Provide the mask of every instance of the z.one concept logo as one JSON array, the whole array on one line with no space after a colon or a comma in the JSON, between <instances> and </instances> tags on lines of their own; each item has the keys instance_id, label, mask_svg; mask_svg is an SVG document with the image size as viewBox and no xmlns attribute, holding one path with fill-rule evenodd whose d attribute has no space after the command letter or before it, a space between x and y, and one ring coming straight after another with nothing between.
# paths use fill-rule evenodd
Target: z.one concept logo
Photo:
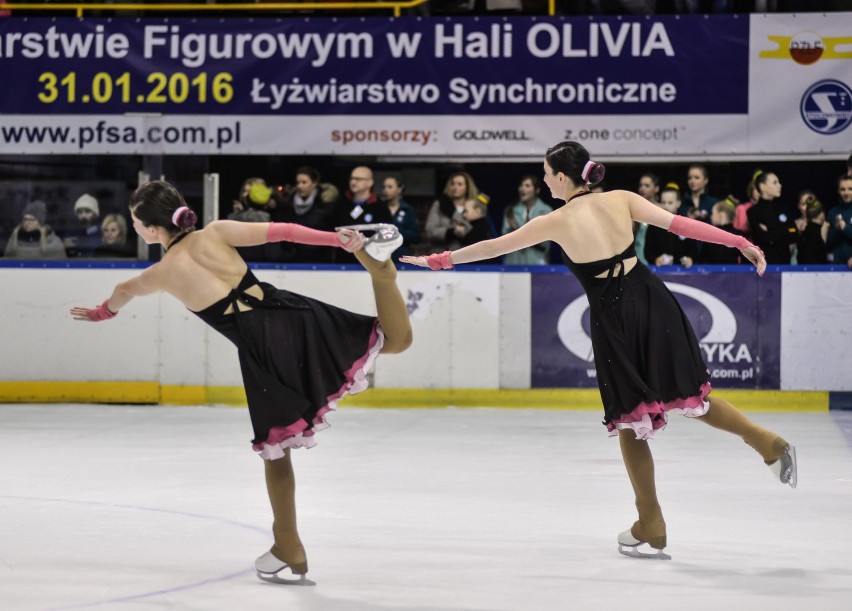
<instances>
[{"instance_id":1,"label":"z.one concept logo","mask_svg":"<svg viewBox=\"0 0 852 611\"><path fill-rule=\"evenodd\" d=\"M792 36L768 36L769 41L777 45L775 49L762 51L758 54L760 58L778 59L791 59L798 64L803 65L815 64L819 59L852 59L852 51L843 51L837 50L838 47L852 44L852 37L822 37L813 32L805 31Z\"/></svg>"},{"instance_id":2,"label":"z.one concept logo","mask_svg":"<svg viewBox=\"0 0 852 611\"><path fill-rule=\"evenodd\" d=\"M839 133L848 127L852 120L852 91L845 83L830 79L817 82L806 91L801 99L800 108L802 119L809 128L818 133L828 135Z\"/></svg>"},{"instance_id":3,"label":"z.one concept logo","mask_svg":"<svg viewBox=\"0 0 852 611\"><path fill-rule=\"evenodd\" d=\"M716 364L731 363L752 363L752 356L746 344L739 344L734 343L737 333L737 320L731 309L722 301L710 293L691 286L666 282L666 286L674 293L678 293L691 298L700 303L709 313L712 321L709 329L699 341L707 362ZM564 309L557 322L557 333L565 348L579 358L591 363L594 359L591 339L585 331L582 323L585 310L589 308L587 297L582 294Z\"/></svg>"}]
</instances>

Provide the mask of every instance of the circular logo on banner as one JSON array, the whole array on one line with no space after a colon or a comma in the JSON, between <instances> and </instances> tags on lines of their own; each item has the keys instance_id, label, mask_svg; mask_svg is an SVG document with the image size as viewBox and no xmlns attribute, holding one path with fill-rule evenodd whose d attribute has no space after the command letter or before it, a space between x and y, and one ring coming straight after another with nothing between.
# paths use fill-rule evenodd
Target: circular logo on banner
<instances>
[{"instance_id":1,"label":"circular logo on banner","mask_svg":"<svg viewBox=\"0 0 852 611\"><path fill-rule=\"evenodd\" d=\"M825 50L825 46L820 36L812 32L801 32L794 35L790 41L789 50L791 58L797 63L804 65L812 64L819 60Z\"/></svg>"},{"instance_id":2,"label":"circular logo on banner","mask_svg":"<svg viewBox=\"0 0 852 611\"><path fill-rule=\"evenodd\" d=\"M670 291L687 296L702 304L711 315L711 326L703 338L698 339L700 343L733 343L737 332L737 323L735 315L725 303L713 295L692 286L665 282ZM564 346L578 358L590 362L594 360L591 339L583 328L583 316L588 307L588 299L584 294L572 301L563 311L557 322L557 333Z\"/></svg>"},{"instance_id":3,"label":"circular logo on banner","mask_svg":"<svg viewBox=\"0 0 852 611\"><path fill-rule=\"evenodd\" d=\"M852 121L852 91L845 83L831 79L816 82L804 94L801 100L800 109L802 118L806 125L815 132L827 135L838 133L847 128Z\"/></svg>"}]
</instances>

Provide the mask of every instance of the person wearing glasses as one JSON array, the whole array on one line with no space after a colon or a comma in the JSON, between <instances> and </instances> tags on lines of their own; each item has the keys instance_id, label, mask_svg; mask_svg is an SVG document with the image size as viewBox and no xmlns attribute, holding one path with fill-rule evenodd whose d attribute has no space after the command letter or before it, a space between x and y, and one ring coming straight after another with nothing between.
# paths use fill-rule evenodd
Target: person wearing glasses
<instances>
[{"instance_id":1,"label":"person wearing glasses","mask_svg":"<svg viewBox=\"0 0 852 611\"><path fill-rule=\"evenodd\" d=\"M347 189L339 203L335 221L335 227L364 224L393 224L393 219L387 207L381 201L378 195L374 191L374 177L371 168L364 166L357 166L351 170ZM352 254L339 249L335 254L335 263L357 264L357 260Z\"/></svg>"},{"instance_id":2,"label":"person wearing glasses","mask_svg":"<svg viewBox=\"0 0 852 611\"><path fill-rule=\"evenodd\" d=\"M4 252L6 258L31 260L32 259L66 259L67 257L63 243L50 226L46 224L47 208L43 201L37 200L28 203L23 209L21 223L13 230Z\"/></svg>"}]
</instances>

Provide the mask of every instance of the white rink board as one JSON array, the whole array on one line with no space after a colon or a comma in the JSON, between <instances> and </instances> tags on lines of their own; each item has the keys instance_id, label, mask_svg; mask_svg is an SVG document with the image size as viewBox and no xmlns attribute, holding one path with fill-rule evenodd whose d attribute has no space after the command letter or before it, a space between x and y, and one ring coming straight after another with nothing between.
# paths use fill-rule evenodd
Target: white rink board
<instances>
[{"instance_id":1,"label":"white rink board","mask_svg":"<svg viewBox=\"0 0 852 611\"><path fill-rule=\"evenodd\" d=\"M150 381L164 385L232 387L242 386L235 348L167 294L136 299L114 320L96 324L74 322L67 311L74 305L95 306L108 297L115 284L139 272L133 269L72 269L0 268L0 281L7 289L0 293L0 331L6 356L0 374L0 381ZM530 388L530 274L486 272L409 272L399 273L399 286L410 308L415 342L406 353L378 359L374 379L376 388L474 389ZM781 390L852 391L849 351L852 315L852 273L784 273L782 278L781 313ZM368 274L358 271L311 271L257 270L259 279L366 315L376 314Z\"/></svg>"}]
</instances>

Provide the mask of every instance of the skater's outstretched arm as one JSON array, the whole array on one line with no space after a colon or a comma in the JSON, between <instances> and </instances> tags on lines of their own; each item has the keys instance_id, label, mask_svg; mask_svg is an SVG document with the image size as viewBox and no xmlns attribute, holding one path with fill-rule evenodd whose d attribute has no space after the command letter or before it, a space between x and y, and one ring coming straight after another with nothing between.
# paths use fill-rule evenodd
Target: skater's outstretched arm
<instances>
[{"instance_id":1,"label":"skater's outstretched arm","mask_svg":"<svg viewBox=\"0 0 852 611\"><path fill-rule=\"evenodd\" d=\"M678 215L674 215L635 193L629 192L622 192L627 196L631 216L634 220L659 227L677 235L705 242L713 243L739 249L742 254L756 266L758 275L763 275L766 267L766 263L763 252L756 246L743 237L720 229L708 223Z\"/></svg>"},{"instance_id":2,"label":"skater's outstretched arm","mask_svg":"<svg viewBox=\"0 0 852 611\"><path fill-rule=\"evenodd\" d=\"M249 223L238 221L223 220L211 223L205 230L213 233L230 246L239 247L254 246L272 242L285 241L304 244L345 248L349 252L358 251L363 245L363 237L359 232L344 228L334 232L316 230L293 223Z\"/></svg>"},{"instance_id":3,"label":"skater's outstretched arm","mask_svg":"<svg viewBox=\"0 0 852 611\"><path fill-rule=\"evenodd\" d=\"M456 264L470 263L481 260L496 258L502 255L513 252L550 240L556 240L553 224L549 218L551 213L533 219L517 230L497 238L481 241L451 252L447 251L439 255L423 256L405 256L400 258L400 262L435 269L447 269Z\"/></svg>"},{"instance_id":4,"label":"skater's outstretched arm","mask_svg":"<svg viewBox=\"0 0 852 611\"><path fill-rule=\"evenodd\" d=\"M95 308L89 308L77 306L70 309L70 313L75 320L98 322L114 318L123 307L135 297L149 295L163 290L159 265L155 264L133 278L117 285L114 289L112 295L99 306Z\"/></svg>"}]
</instances>

